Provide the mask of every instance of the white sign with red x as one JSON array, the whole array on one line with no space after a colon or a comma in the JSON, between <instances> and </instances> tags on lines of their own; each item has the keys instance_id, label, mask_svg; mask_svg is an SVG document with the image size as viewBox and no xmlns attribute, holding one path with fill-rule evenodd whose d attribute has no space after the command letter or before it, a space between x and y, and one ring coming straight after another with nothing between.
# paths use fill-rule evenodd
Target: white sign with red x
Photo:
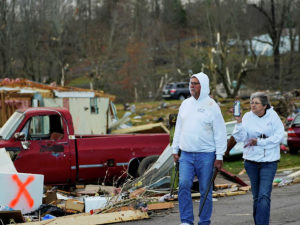
<instances>
[{"instance_id":1,"label":"white sign with red x","mask_svg":"<svg viewBox=\"0 0 300 225\"><path fill-rule=\"evenodd\" d=\"M0 173L0 206L7 206L16 210L21 210L23 214L26 213L31 212L39 208L42 203L43 187L44 176L42 175L21 173Z\"/></svg>"}]
</instances>

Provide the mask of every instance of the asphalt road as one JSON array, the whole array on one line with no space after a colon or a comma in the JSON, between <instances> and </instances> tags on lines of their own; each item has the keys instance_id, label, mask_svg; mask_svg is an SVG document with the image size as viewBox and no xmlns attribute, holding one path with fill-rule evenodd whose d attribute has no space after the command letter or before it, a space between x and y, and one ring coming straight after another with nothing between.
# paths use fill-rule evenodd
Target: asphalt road
<instances>
[{"instance_id":1,"label":"asphalt road","mask_svg":"<svg viewBox=\"0 0 300 225\"><path fill-rule=\"evenodd\" d=\"M253 225L254 223L252 217L252 197L251 192L246 193L248 194L235 196L219 198L214 203L214 207L211 225ZM300 225L300 184L294 184L286 186L273 188L271 207L271 219L270 224L275 225ZM150 215L150 219L120 223L118 224L131 225L173 225L180 224L178 207L178 203L175 201L175 208L164 211ZM197 215L197 211L200 203L194 199L194 215ZM195 217L195 225L196 225L199 219Z\"/></svg>"}]
</instances>

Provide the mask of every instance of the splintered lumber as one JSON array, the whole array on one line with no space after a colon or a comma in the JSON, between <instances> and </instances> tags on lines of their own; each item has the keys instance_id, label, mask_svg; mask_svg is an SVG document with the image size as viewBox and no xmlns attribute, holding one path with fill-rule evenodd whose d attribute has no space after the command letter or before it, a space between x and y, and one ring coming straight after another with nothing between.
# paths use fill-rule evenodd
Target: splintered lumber
<instances>
[{"instance_id":1,"label":"splintered lumber","mask_svg":"<svg viewBox=\"0 0 300 225\"><path fill-rule=\"evenodd\" d=\"M76 189L84 189L85 187L85 185L81 185L77 184L76 187Z\"/></svg>"},{"instance_id":2,"label":"splintered lumber","mask_svg":"<svg viewBox=\"0 0 300 225\"><path fill-rule=\"evenodd\" d=\"M288 175L287 177L290 178L294 178L300 176L300 170L297 171Z\"/></svg>"},{"instance_id":3,"label":"splintered lumber","mask_svg":"<svg viewBox=\"0 0 300 225\"><path fill-rule=\"evenodd\" d=\"M300 177L296 177L295 179L294 177L293 183L300 183Z\"/></svg>"},{"instance_id":4,"label":"splintered lumber","mask_svg":"<svg viewBox=\"0 0 300 225\"><path fill-rule=\"evenodd\" d=\"M31 222L25 224L27 225L81 225L91 225L106 224L122 222L129 221L145 219L146 219L150 218L146 212L142 212L139 210L128 210L130 211L114 212L113 213L95 214L91 215L86 213L84 214L73 215L71 216L58 217L54 219L37 222ZM18 225L22 225L24 224L20 224Z\"/></svg>"},{"instance_id":5,"label":"splintered lumber","mask_svg":"<svg viewBox=\"0 0 300 225\"><path fill-rule=\"evenodd\" d=\"M232 192L228 191L230 192L215 193L214 192L213 197L224 197L229 196L242 195L248 193L245 191L236 191Z\"/></svg>"},{"instance_id":6,"label":"splintered lumber","mask_svg":"<svg viewBox=\"0 0 300 225\"><path fill-rule=\"evenodd\" d=\"M229 192L233 192L238 191L238 187L231 187L231 188L219 190L217 191L220 193L225 192L223 193Z\"/></svg>"},{"instance_id":7,"label":"splintered lumber","mask_svg":"<svg viewBox=\"0 0 300 225\"><path fill-rule=\"evenodd\" d=\"M116 212L125 211L131 210L135 210L133 206L120 206L122 207L115 208L111 208L106 211L106 213Z\"/></svg>"},{"instance_id":8,"label":"splintered lumber","mask_svg":"<svg viewBox=\"0 0 300 225\"><path fill-rule=\"evenodd\" d=\"M249 191L251 188L251 186L245 186L243 187L242 187L237 188L241 191Z\"/></svg>"},{"instance_id":9,"label":"splintered lumber","mask_svg":"<svg viewBox=\"0 0 300 225\"><path fill-rule=\"evenodd\" d=\"M217 190L221 189L225 189L234 187L237 185L235 184L215 184L214 186Z\"/></svg>"},{"instance_id":10,"label":"splintered lumber","mask_svg":"<svg viewBox=\"0 0 300 225\"><path fill-rule=\"evenodd\" d=\"M146 189L147 188L140 188L136 190L131 193L130 193L129 197L131 198L135 198L144 193L145 193Z\"/></svg>"},{"instance_id":11,"label":"splintered lumber","mask_svg":"<svg viewBox=\"0 0 300 225\"><path fill-rule=\"evenodd\" d=\"M157 203L149 204L148 206L148 210L160 210L165 209L174 208L174 203L168 202L165 202L161 203Z\"/></svg>"},{"instance_id":12,"label":"splintered lumber","mask_svg":"<svg viewBox=\"0 0 300 225\"><path fill-rule=\"evenodd\" d=\"M246 171L247 170L243 169L238 173L238 175L242 175L246 173Z\"/></svg>"},{"instance_id":13,"label":"splintered lumber","mask_svg":"<svg viewBox=\"0 0 300 225\"><path fill-rule=\"evenodd\" d=\"M225 193L227 197L228 196L233 196L238 195L242 195L248 193L245 191L237 191L233 192L229 192Z\"/></svg>"}]
</instances>

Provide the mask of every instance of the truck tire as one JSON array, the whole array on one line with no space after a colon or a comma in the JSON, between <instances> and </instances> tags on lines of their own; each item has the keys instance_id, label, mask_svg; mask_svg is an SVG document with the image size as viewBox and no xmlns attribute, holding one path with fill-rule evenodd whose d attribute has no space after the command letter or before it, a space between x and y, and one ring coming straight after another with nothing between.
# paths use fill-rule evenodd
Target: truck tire
<instances>
[{"instance_id":1,"label":"truck tire","mask_svg":"<svg viewBox=\"0 0 300 225\"><path fill-rule=\"evenodd\" d=\"M157 160L159 157L159 155L151 155L153 156L149 156L143 159L140 164L138 168L138 176L140 176L144 174L146 170L150 168Z\"/></svg>"},{"instance_id":2,"label":"truck tire","mask_svg":"<svg viewBox=\"0 0 300 225\"><path fill-rule=\"evenodd\" d=\"M296 148L289 148L289 150L290 154L294 155L298 153L298 149Z\"/></svg>"},{"instance_id":3,"label":"truck tire","mask_svg":"<svg viewBox=\"0 0 300 225\"><path fill-rule=\"evenodd\" d=\"M179 94L179 100L181 100L181 101L185 100L185 96L181 94L180 96Z\"/></svg>"}]
</instances>

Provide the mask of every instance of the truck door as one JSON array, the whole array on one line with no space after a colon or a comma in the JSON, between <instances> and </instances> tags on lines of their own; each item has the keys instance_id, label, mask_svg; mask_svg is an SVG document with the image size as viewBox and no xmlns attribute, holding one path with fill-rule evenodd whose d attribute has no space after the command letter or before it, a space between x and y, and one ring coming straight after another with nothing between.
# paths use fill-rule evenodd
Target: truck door
<instances>
[{"instance_id":1,"label":"truck door","mask_svg":"<svg viewBox=\"0 0 300 225\"><path fill-rule=\"evenodd\" d=\"M44 174L45 184L53 184L68 183L70 176L70 151L68 141L68 137L66 134L66 125L59 114L54 114L52 115L40 115L32 117L28 120L22 130L25 134L25 141L23 144L23 149L17 157L14 162L17 170L23 172L42 174Z\"/></svg>"}]
</instances>

